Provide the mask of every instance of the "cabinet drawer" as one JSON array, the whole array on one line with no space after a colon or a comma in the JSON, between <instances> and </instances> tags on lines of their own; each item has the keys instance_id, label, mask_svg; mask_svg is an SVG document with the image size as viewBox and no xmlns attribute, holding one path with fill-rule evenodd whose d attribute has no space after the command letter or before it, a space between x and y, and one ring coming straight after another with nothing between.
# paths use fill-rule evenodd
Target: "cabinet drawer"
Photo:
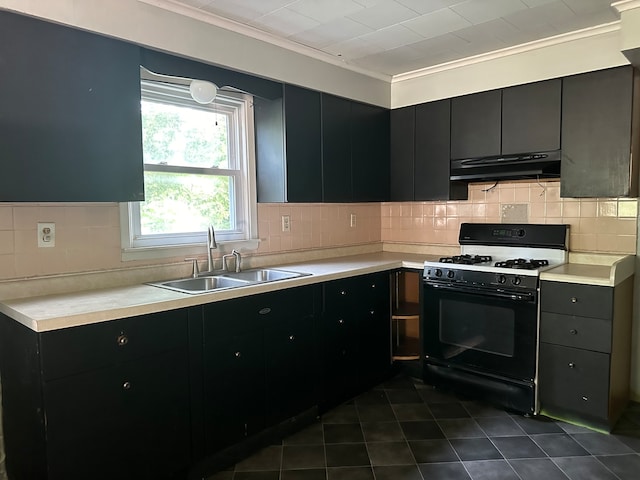
<instances>
[{"instance_id":1,"label":"cabinet drawer","mask_svg":"<svg viewBox=\"0 0 640 480\"><path fill-rule=\"evenodd\" d=\"M599 418L607 418L608 412L609 370L610 358L607 354L542 343L540 349L539 382L541 408L548 409L558 408L564 411L580 413Z\"/></svg>"},{"instance_id":2,"label":"cabinet drawer","mask_svg":"<svg viewBox=\"0 0 640 480\"><path fill-rule=\"evenodd\" d=\"M567 315L545 312L541 312L541 327L540 338L542 342L597 351L605 353L610 353L611 349L611 321L606 319L583 317L571 315Z\"/></svg>"},{"instance_id":3,"label":"cabinet drawer","mask_svg":"<svg viewBox=\"0 0 640 480\"><path fill-rule=\"evenodd\" d=\"M613 301L613 289L609 287L556 282L543 282L541 284L540 303L541 301L541 311L588 317L609 319L612 315Z\"/></svg>"},{"instance_id":4,"label":"cabinet drawer","mask_svg":"<svg viewBox=\"0 0 640 480\"><path fill-rule=\"evenodd\" d=\"M342 313L350 311L384 307L389 305L390 292L389 289L389 272L380 272L372 274L348 278L325 283L324 286L324 312Z\"/></svg>"},{"instance_id":5,"label":"cabinet drawer","mask_svg":"<svg viewBox=\"0 0 640 480\"><path fill-rule=\"evenodd\" d=\"M187 346L187 309L182 309L82 326L42 333L39 338L42 363L43 378L48 380L91 370Z\"/></svg>"},{"instance_id":6,"label":"cabinet drawer","mask_svg":"<svg viewBox=\"0 0 640 480\"><path fill-rule=\"evenodd\" d=\"M270 322L294 316L299 317L313 314L315 310L314 293L314 286L304 286L219 302L204 305L204 320L205 330L216 330L219 335L228 335L251 331L261 328L268 327Z\"/></svg>"}]
</instances>

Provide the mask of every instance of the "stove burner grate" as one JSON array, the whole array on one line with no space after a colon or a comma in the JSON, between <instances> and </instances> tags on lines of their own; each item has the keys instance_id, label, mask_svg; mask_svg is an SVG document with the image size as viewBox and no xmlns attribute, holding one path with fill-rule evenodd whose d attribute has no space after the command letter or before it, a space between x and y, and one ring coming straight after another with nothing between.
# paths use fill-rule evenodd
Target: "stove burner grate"
<instances>
[{"instance_id":1,"label":"stove burner grate","mask_svg":"<svg viewBox=\"0 0 640 480\"><path fill-rule=\"evenodd\" d=\"M472 255L466 254L464 255L460 255L449 257L444 257L440 258L439 262L442 263L463 264L470 265L491 262L493 257L485 255Z\"/></svg>"},{"instance_id":2,"label":"stove burner grate","mask_svg":"<svg viewBox=\"0 0 640 480\"><path fill-rule=\"evenodd\" d=\"M517 259L511 259L503 261L496 262L494 266L497 267L519 269L534 270L544 266L549 266L549 261L545 259L525 259L519 258Z\"/></svg>"}]
</instances>

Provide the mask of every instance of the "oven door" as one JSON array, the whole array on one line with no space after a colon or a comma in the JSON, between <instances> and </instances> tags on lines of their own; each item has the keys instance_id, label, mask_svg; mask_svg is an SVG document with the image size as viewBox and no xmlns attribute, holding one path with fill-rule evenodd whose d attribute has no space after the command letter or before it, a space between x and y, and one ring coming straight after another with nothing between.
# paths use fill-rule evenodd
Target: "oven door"
<instances>
[{"instance_id":1,"label":"oven door","mask_svg":"<svg viewBox=\"0 0 640 480\"><path fill-rule=\"evenodd\" d=\"M423 281L424 325L424 358L438 360L441 365L455 366L482 373L519 380L532 381L536 372L537 317L537 304L536 295L513 295L501 292L432 283Z\"/></svg>"}]
</instances>

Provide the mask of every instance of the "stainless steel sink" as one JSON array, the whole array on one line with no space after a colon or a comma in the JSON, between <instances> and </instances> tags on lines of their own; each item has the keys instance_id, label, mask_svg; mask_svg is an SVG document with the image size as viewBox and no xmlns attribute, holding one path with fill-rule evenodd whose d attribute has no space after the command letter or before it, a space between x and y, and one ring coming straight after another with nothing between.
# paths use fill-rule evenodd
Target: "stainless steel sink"
<instances>
[{"instance_id":1,"label":"stainless steel sink","mask_svg":"<svg viewBox=\"0 0 640 480\"><path fill-rule=\"evenodd\" d=\"M226 278L242 280L252 283L261 283L294 278L309 275L305 273L295 272L277 269L255 269L251 270L247 270L239 272L231 272L221 275Z\"/></svg>"},{"instance_id":2,"label":"stainless steel sink","mask_svg":"<svg viewBox=\"0 0 640 480\"><path fill-rule=\"evenodd\" d=\"M192 278L156 283L151 283L150 285L168 289L181 292L194 294L205 293L221 289L231 288L245 286L253 283L246 280L226 277L224 276L204 276L197 278Z\"/></svg>"},{"instance_id":3,"label":"stainless steel sink","mask_svg":"<svg viewBox=\"0 0 640 480\"><path fill-rule=\"evenodd\" d=\"M149 285L176 291L183 293L194 294L208 293L216 290L240 287L249 285L293 278L309 275L311 274L275 269L255 269L238 272L230 272L222 274L212 275L204 275L197 278L191 278L154 283L150 283Z\"/></svg>"}]
</instances>

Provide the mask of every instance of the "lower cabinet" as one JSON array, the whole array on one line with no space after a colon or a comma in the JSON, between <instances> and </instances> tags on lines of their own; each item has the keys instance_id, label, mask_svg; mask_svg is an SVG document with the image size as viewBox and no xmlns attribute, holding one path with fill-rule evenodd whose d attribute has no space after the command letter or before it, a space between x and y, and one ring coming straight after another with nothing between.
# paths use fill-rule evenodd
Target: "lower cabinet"
<instances>
[{"instance_id":1,"label":"lower cabinet","mask_svg":"<svg viewBox=\"0 0 640 480\"><path fill-rule=\"evenodd\" d=\"M631 313L633 298L633 276L615 287L546 281L541 281L540 302L540 345L538 378L540 405L542 413L564 420L610 431L627 405L629 398L631 340Z\"/></svg>"},{"instance_id":2,"label":"lower cabinet","mask_svg":"<svg viewBox=\"0 0 640 480\"><path fill-rule=\"evenodd\" d=\"M321 361L322 385L321 408L327 409L347 399L371 386L382 378L389 372L391 365L390 305L389 272L383 272L348 278L325 283L323 287L323 309L321 320L322 357Z\"/></svg>"},{"instance_id":3,"label":"lower cabinet","mask_svg":"<svg viewBox=\"0 0 640 480\"><path fill-rule=\"evenodd\" d=\"M173 479L184 475L191 462L191 437L187 316L186 309L42 333L37 333L4 316L0 316L0 361L2 376L4 429L7 472L12 480L40 479L59 480L88 479Z\"/></svg>"}]
</instances>

